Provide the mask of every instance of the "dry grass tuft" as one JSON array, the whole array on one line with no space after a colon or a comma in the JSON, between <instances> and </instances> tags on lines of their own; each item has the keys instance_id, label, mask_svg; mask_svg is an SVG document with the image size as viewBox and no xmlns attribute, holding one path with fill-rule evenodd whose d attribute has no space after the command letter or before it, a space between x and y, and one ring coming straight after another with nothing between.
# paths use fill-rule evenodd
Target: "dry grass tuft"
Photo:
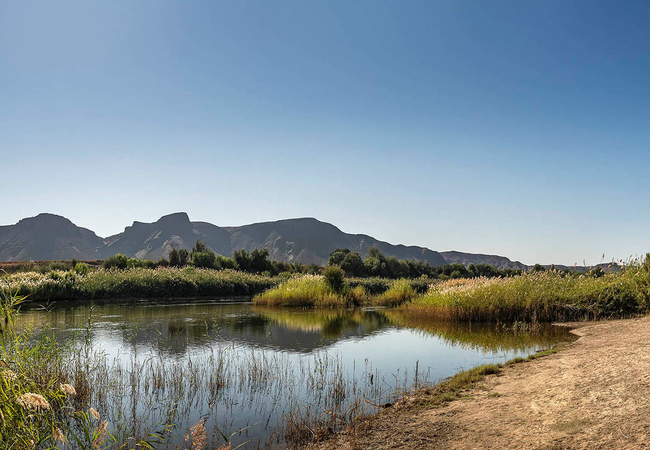
<instances>
[{"instance_id":1,"label":"dry grass tuft","mask_svg":"<svg viewBox=\"0 0 650 450\"><path fill-rule=\"evenodd\" d=\"M16 402L25 409L30 411L45 410L50 410L50 403L42 395L33 393L25 393L17 398Z\"/></svg>"},{"instance_id":2,"label":"dry grass tuft","mask_svg":"<svg viewBox=\"0 0 650 450\"><path fill-rule=\"evenodd\" d=\"M207 435L205 427L205 419L201 419L194 425L190 428L189 433L185 434L184 439L186 445L188 445L187 450L202 450L206 447L207 443ZM225 448L231 448L229 446Z\"/></svg>"}]
</instances>

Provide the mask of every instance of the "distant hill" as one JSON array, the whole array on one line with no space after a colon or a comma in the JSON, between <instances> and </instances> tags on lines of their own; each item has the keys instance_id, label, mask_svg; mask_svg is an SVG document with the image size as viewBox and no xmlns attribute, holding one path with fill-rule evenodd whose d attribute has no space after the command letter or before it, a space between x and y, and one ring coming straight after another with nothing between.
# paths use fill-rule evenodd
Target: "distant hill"
<instances>
[{"instance_id":1,"label":"distant hill","mask_svg":"<svg viewBox=\"0 0 650 450\"><path fill-rule=\"evenodd\" d=\"M478 265L479 264L487 264L502 269L526 270L528 266L518 261L512 261L506 257L494 255L475 254L451 251L441 252L440 253L449 264L458 263L467 266L470 264Z\"/></svg>"},{"instance_id":2,"label":"distant hill","mask_svg":"<svg viewBox=\"0 0 650 450\"><path fill-rule=\"evenodd\" d=\"M52 214L40 214L35 217L23 219L14 225L0 226L0 261L41 260L97 259L103 254L104 240L91 231L84 228L78 227L66 218Z\"/></svg>"},{"instance_id":3,"label":"distant hill","mask_svg":"<svg viewBox=\"0 0 650 450\"><path fill-rule=\"evenodd\" d=\"M134 222L121 233L105 238L100 237L90 230L78 227L65 217L46 213L20 220L16 225L0 226L0 261L42 260L91 260L104 259L119 253L134 258L156 260L167 256L172 248L191 249L197 240L201 240L217 254L229 256L235 251L243 249L251 251L257 248L267 248L271 259L284 262L326 265L331 252L338 248L346 248L365 256L371 247L378 247L384 254L402 259L409 259L425 261L434 266L457 263L467 266L471 264L487 264L502 269L518 269L525 270L532 267L502 256L466 253L453 251L439 252L423 247L394 245L363 234L348 234L331 224L312 218L301 218L259 223L235 227L222 227L206 222L192 222L186 213L180 212L161 217L158 221L152 223ZM568 269L586 273L591 267L555 265L559 269ZM607 264L599 264L606 271L618 270L618 266Z\"/></svg>"},{"instance_id":4,"label":"distant hill","mask_svg":"<svg viewBox=\"0 0 650 450\"><path fill-rule=\"evenodd\" d=\"M204 236L196 230L186 213L176 213L161 217L158 221L151 223L135 222L130 226L126 227L122 233L106 238L103 252L104 258L119 253L141 259L157 260L167 255L173 247L191 249L197 239L205 240Z\"/></svg>"},{"instance_id":5,"label":"distant hill","mask_svg":"<svg viewBox=\"0 0 650 450\"><path fill-rule=\"evenodd\" d=\"M239 227L230 227L226 228L230 233L232 250L245 249L249 251L258 248L267 248L272 259L288 262L296 261L326 265L331 252L338 248L346 248L365 256L370 248L374 246L379 248L384 254L402 259L412 259L425 261L435 266L447 264L445 260L438 252L422 247L398 245L393 245L363 234L346 234L332 224L319 221L313 218L300 218L253 224Z\"/></svg>"},{"instance_id":6,"label":"distant hill","mask_svg":"<svg viewBox=\"0 0 650 450\"><path fill-rule=\"evenodd\" d=\"M387 255L403 259L415 259L425 261L433 265L442 265L447 263L438 252L415 246L393 245L366 235L346 234L333 225L310 218L291 219L247 225L238 227L221 227L205 222L191 222L186 213L177 213L164 216L154 223L135 222L121 233L102 239L90 231L76 226L66 218L50 214L41 214L33 218L23 219L17 224L0 228L0 261L78 259L99 259L122 253L129 257L155 260L167 255L172 248L184 248L189 250L197 240L204 241L208 247L217 253L228 256L234 251L244 249L250 251L257 248L267 248L271 258L278 261L325 265L331 252L337 248L348 248L365 256L369 248L376 246Z\"/></svg>"}]
</instances>

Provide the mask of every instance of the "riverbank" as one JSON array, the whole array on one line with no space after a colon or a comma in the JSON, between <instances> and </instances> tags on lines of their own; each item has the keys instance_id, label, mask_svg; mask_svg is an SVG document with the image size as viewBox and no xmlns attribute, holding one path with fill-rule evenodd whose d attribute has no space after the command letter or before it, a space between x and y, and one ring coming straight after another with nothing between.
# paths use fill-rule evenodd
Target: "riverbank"
<instances>
[{"instance_id":1,"label":"riverbank","mask_svg":"<svg viewBox=\"0 0 650 450\"><path fill-rule=\"evenodd\" d=\"M508 365L493 375L489 375L461 395L460 399L435 406L431 401L436 395L436 389L422 389L401 399L378 414L358 421L353 428L311 448L326 450L405 449L546 448L604 448L608 449L641 448L650 444L650 424L647 420L650 409L650 317L595 323L579 323L572 332L581 337L557 353L522 363Z\"/></svg>"}]
</instances>

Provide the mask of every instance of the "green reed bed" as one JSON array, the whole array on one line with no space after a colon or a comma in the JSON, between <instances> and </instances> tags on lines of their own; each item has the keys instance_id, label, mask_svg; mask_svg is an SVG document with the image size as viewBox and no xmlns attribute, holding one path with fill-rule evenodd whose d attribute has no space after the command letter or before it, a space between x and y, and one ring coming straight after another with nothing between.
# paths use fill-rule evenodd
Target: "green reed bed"
<instances>
[{"instance_id":1,"label":"green reed bed","mask_svg":"<svg viewBox=\"0 0 650 450\"><path fill-rule=\"evenodd\" d=\"M405 279L400 279L392 282L386 291L378 295L372 297L371 300L372 304L386 306L397 306L410 301L416 297L417 293L411 284L411 280Z\"/></svg>"},{"instance_id":2,"label":"green reed bed","mask_svg":"<svg viewBox=\"0 0 650 450\"><path fill-rule=\"evenodd\" d=\"M650 256L644 264L636 264L617 274L608 274L600 277L566 274L554 271L532 272L509 278L480 278L465 280L453 280L433 285L426 294L401 307L403 312L424 318L462 322L543 322L623 317L647 313L650 290Z\"/></svg>"},{"instance_id":3,"label":"green reed bed","mask_svg":"<svg viewBox=\"0 0 650 450\"><path fill-rule=\"evenodd\" d=\"M260 294L256 295L253 299L254 303L272 306L315 307L345 307L352 303L353 299L350 288L339 289L339 293L326 283L324 276L312 275L305 275L292 278L274 288L268 290ZM363 293L357 287L356 289L358 294Z\"/></svg>"},{"instance_id":4,"label":"green reed bed","mask_svg":"<svg viewBox=\"0 0 650 450\"><path fill-rule=\"evenodd\" d=\"M18 273L6 276L0 286L0 293L12 291L33 301L80 300L86 299L155 298L213 296L236 296L253 295L264 291L275 286L281 281L277 278L250 274L233 270L216 270L192 268L160 268L154 269L134 268L123 270L98 270L80 274L73 271L54 271L44 274L36 272Z\"/></svg>"},{"instance_id":5,"label":"green reed bed","mask_svg":"<svg viewBox=\"0 0 650 450\"><path fill-rule=\"evenodd\" d=\"M324 276L316 275L305 275L292 278L275 287L255 296L253 300L256 304L272 306L307 307L350 307L366 305L396 306L415 298L417 294L412 281L407 279L391 280L382 280L386 287L380 290L376 286L376 280L370 281L375 285L374 292L380 291L374 295L369 293L362 283L353 283L343 279L331 280L330 274L326 271Z\"/></svg>"},{"instance_id":6,"label":"green reed bed","mask_svg":"<svg viewBox=\"0 0 650 450\"><path fill-rule=\"evenodd\" d=\"M367 294L372 295L378 295L387 291L394 284L396 280L387 278L371 277L366 278L350 278L346 281L351 288L358 287L363 287ZM408 279L408 282L414 291L420 294L426 293L431 283L435 282L435 279L424 277L422 278Z\"/></svg>"}]
</instances>

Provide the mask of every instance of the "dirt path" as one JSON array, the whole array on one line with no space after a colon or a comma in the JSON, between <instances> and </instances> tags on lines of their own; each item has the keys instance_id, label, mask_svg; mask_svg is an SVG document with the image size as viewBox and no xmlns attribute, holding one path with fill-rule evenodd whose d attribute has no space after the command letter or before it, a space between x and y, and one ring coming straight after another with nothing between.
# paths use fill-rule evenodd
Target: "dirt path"
<instances>
[{"instance_id":1,"label":"dirt path","mask_svg":"<svg viewBox=\"0 0 650 450\"><path fill-rule=\"evenodd\" d=\"M650 448L650 318L588 324L573 330L580 338L559 353L528 362L507 366L501 374L488 376L482 384L468 393L468 397L431 410L415 406L427 393L421 392L405 398L394 406L359 424L355 430L338 435L330 441L315 448L324 449L358 450L374 449L511 449L635 449Z\"/></svg>"}]
</instances>

